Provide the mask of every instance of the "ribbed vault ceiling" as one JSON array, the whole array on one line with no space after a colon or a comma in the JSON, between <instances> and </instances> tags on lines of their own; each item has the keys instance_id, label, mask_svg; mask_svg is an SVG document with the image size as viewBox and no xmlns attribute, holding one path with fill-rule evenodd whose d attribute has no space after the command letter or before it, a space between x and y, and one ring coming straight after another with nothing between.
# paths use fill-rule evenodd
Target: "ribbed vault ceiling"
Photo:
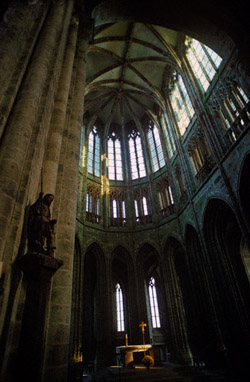
<instances>
[{"instance_id":1,"label":"ribbed vault ceiling","mask_svg":"<svg viewBox=\"0 0 250 382\"><path fill-rule=\"evenodd\" d=\"M98 118L104 123L109 124L113 123L124 124L132 120L137 124L145 114L153 115L157 106L164 108L167 82L169 74L174 68L178 70L180 64L176 52L181 37L178 32L154 25L129 22L120 22L100 26L95 28L93 38L89 47L87 63L87 72L85 98L85 116L89 120Z\"/></svg>"}]
</instances>

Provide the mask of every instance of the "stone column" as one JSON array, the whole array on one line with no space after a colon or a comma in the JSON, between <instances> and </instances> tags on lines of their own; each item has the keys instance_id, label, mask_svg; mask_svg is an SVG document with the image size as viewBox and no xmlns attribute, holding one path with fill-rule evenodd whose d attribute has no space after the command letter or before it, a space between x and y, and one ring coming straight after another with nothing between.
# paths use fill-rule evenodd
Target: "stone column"
<instances>
[{"instance_id":1,"label":"stone column","mask_svg":"<svg viewBox=\"0 0 250 382\"><path fill-rule=\"evenodd\" d=\"M54 274L62 265L62 261L56 259L52 257L41 254L35 254L29 253L21 258L18 264L20 269L22 270L27 281L27 290L20 337L19 348L19 352L17 360L15 373L17 378L21 380L36 382L40 381L43 355L44 352L45 320L46 311L49 294L51 279Z\"/></svg>"},{"instance_id":2,"label":"stone column","mask_svg":"<svg viewBox=\"0 0 250 382\"><path fill-rule=\"evenodd\" d=\"M176 350L175 359L176 362L181 364L192 365L192 357L188 342L186 324L182 303L181 294L182 294L178 280L175 268L174 259L174 253L170 253L168 257L168 261L166 265L167 271L167 287L168 289L171 313L171 324L173 344Z\"/></svg>"},{"instance_id":3,"label":"stone column","mask_svg":"<svg viewBox=\"0 0 250 382\"><path fill-rule=\"evenodd\" d=\"M12 216L24 168L27 151L37 117L41 94L48 75L50 71L50 65L51 59L54 55L54 50L57 44L64 17L65 6L52 6L46 22L46 27L45 27L33 56L26 76L12 112L12 115L5 129L5 133L2 139L1 145L0 164L0 183L2 187L0 194L0 228L1 232L0 247L0 258L3 257L9 226Z\"/></svg>"},{"instance_id":4,"label":"stone column","mask_svg":"<svg viewBox=\"0 0 250 382\"><path fill-rule=\"evenodd\" d=\"M1 85L0 90L0 137L2 134L8 117L12 107L26 68L39 33L44 21L48 7L47 4L40 5L41 3L32 6L22 3L12 2L5 13L3 20L0 26L0 55L1 59L0 76L0 81Z\"/></svg>"},{"instance_id":5,"label":"stone column","mask_svg":"<svg viewBox=\"0 0 250 382\"><path fill-rule=\"evenodd\" d=\"M64 125L71 81L76 44L77 39L78 21L77 19L73 17L71 23L63 64L59 81L59 87L58 89L52 116L50 130L48 135L46 149L43 164L43 188L44 194L49 193L55 194L56 185L62 140L63 129Z\"/></svg>"},{"instance_id":6,"label":"stone column","mask_svg":"<svg viewBox=\"0 0 250 382\"><path fill-rule=\"evenodd\" d=\"M67 115L64 127L63 138L61 149L61 155L59 163L54 211L53 216L57 218L56 246L56 253L60 253L60 258L64 263L64 267L57 274L53 281L52 291L50 305L50 313L48 319L48 329L46 345L46 356L45 360L43 380L47 382L62 382L67 380L69 356L71 303L72 297L72 281L76 214L78 187L79 165L79 157L81 130L83 111L85 81L86 59L89 35L88 30L89 26L83 17L79 17L80 23L79 28L78 39L70 92L71 96L68 102Z\"/></svg>"}]
</instances>

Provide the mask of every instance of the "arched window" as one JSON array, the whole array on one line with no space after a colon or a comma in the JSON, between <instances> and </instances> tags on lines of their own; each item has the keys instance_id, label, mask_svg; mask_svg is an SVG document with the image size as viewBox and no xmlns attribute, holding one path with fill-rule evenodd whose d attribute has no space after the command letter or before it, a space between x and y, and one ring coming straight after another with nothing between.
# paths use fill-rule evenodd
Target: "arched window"
<instances>
[{"instance_id":1,"label":"arched window","mask_svg":"<svg viewBox=\"0 0 250 382\"><path fill-rule=\"evenodd\" d=\"M94 223L99 223L100 221L100 192L92 187L88 187L86 195L86 217L87 221Z\"/></svg>"},{"instance_id":2,"label":"arched window","mask_svg":"<svg viewBox=\"0 0 250 382\"><path fill-rule=\"evenodd\" d=\"M152 222L152 218L151 214L149 210L148 198L146 190L140 191L142 190L136 190L134 196L134 203L136 222L138 224L147 224Z\"/></svg>"},{"instance_id":3,"label":"arched window","mask_svg":"<svg viewBox=\"0 0 250 382\"><path fill-rule=\"evenodd\" d=\"M125 329L124 313L124 309L123 294L122 289L119 283L117 283L115 287L116 295L116 309L117 327L117 331L119 332L123 332Z\"/></svg>"},{"instance_id":4,"label":"arched window","mask_svg":"<svg viewBox=\"0 0 250 382\"><path fill-rule=\"evenodd\" d=\"M125 203L124 196L123 192L115 191L111 191L110 194L110 225L113 226L124 226L126 223L126 216Z\"/></svg>"},{"instance_id":5,"label":"arched window","mask_svg":"<svg viewBox=\"0 0 250 382\"><path fill-rule=\"evenodd\" d=\"M194 114L194 110L191 101L184 84L182 77L175 72L172 78L173 83L173 87L170 95L170 99L171 103L179 129L181 135L183 135L189 124Z\"/></svg>"},{"instance_id":6,"label":"arched window","mask_svg":"<svg viewBox=\"0 0 250 382\"><path fill-rule=\"evenodd\" d=\"M146 176L146 172L143 153L140 134L141 133L133 131L128 135L129 141L130 165L131 169L131 173L132 179L134 179L141 178Z\"/></svg>"},{"instance_id":7,"label":"arched window","mask_svg":"<svg viewBox=\"0 0 250 382\"><path fill-rule=\"evenodd\" d=\"M118 217L117 206L117 200L115 199L113 199L112 204L112 216L113 218L117 218Z\"/></svg>"},{"instance_id":8,"label":"arched window","mask_svg":"<svg viewBox=\"0 0 250 382\"><path fill-rule=\"evenodd\" d=\"M89 135L88 146L88 171L89 173L99 177L100 175L100 139L96 128L95 125Z\"/></svg>"},{"instance_id":9,"label":"arched window","mask_svg":"<svg viewBox=\"0 0 250 382\"><path fill-rule=\"evenodd\" d=\"M148 215L148 209L147 200L145 196L143 196L142 200L143 214L144 216Z\"/></svg>"},{"instance_id":10,"label":"arched window","mask_svg":"<svg viewBox=\"0 0 250 382\"><path fill-rule=\"evenodd\" d=\"M176 148L172 132L170 124L166 114L161 116L161 123L165 137L166 142L167 150L169 157L170 158L171 158L176 150Z\"/></svg>"},{"instance_id":11,"label":"arched window","mask_svg":"<svg viewBox=\"0 0 250 382\"><path fill-rule=\"evenodd\" d=\"M121 145L119 137L113 132L112 134L108 136L108 176L110 180L123 180L122 160L121 153Z\"/></svg>"},{"instance_id":12,"label":"arched window","mask_svg":"<svg viewBox=\"0 0 250 382\"><path fill-rule=\"evenodd\" d=\"M186 37L185 44L188 48L186 54L188 61L200 85L204 92L206 92L214 77L217 72L220 65L223 59L212 50L203 44L196 40Z\"/></svg>"},{"instance_id":13,"label":"arched window","mask_svg":"<svg viewBox=\"0 0 250 382\"><path fill-rule=\"evenodd\" d=\"M148 129L148 133L149 149L150 149L153 172L157 171L165 165L164 155L163 154L161 142L159 133L158 129L155 125L151 124Z\"/></svg>"},{"instance_id":14,"label":"arched window","mask_svg":"<svg viewBox=\"0 0 250 382\"><path fill-rule=\"evenodd\" d=\"M161 327L159 311L157 295L156 288L156 283L154 278L152 277L151 276L148 287L149 295L150 309L151 313L152 325L153 328L159 328Z\"/></svg>"}]
</instances>

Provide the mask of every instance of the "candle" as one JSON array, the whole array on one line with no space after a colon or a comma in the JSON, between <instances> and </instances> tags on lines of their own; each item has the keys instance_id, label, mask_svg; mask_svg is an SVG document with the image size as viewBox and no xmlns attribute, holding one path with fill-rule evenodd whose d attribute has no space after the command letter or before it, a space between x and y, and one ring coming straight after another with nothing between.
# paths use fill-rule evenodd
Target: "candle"
<instances>
[{"instance_id":1,"label":"candle","mask_svg":"<svg viewBox=\"0 0 250 382\"><path fill-rule=\"evenodd\" d=\"M128 345L128 336L126 332L125 337L125 341L127 347Z\"/></svg>"}]
</instances>

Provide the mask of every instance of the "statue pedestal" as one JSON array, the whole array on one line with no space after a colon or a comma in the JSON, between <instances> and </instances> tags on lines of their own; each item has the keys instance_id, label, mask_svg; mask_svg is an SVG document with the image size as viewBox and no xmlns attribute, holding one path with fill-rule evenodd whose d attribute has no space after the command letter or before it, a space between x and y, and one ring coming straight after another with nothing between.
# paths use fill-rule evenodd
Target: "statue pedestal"
<instances>
[{"instance_id":1,"label":"statue pedestal","mask_svg":"<svg viewBox=\"0 0 250 382\"><path fill-rule=\"evenodd\" d=\"M18 264L19 268L23 271L25 279L27 280L27 287L26 298L22 321L22 325L19 344L17 375L22 380L21 376L27 381L39 382L41 375L41 371L44 352L45 326L45 320L47 307L47 303L50 289L51 279L55 272L63 265L62 261L47 255L39 253L28 253L19 260Z\"/></svg>"}]
</instances>

